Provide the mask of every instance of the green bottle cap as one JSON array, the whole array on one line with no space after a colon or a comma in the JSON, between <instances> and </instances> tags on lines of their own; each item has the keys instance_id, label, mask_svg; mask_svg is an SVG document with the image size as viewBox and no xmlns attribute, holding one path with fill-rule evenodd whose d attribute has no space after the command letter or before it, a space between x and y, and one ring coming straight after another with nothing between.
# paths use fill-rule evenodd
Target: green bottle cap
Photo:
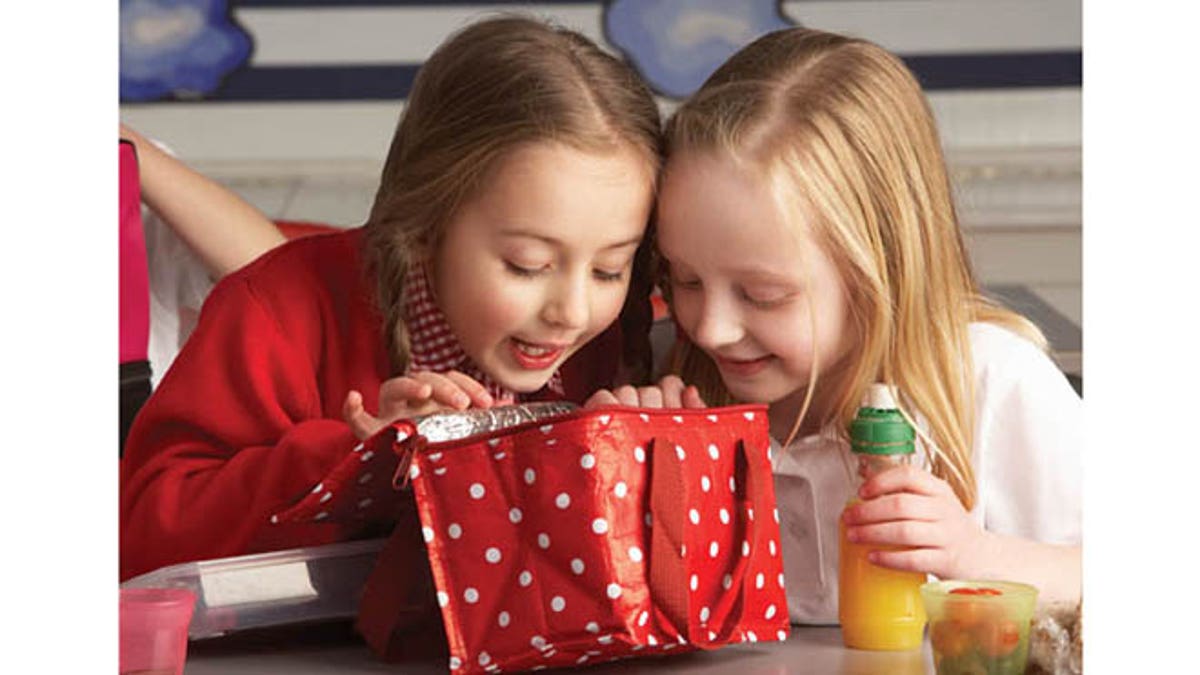
<instances>
[{"instance_id":1,"label":"green bottle cap","mask_svg":"<svg viewBox=\"0 0 1200 675\"><path fill-rule=\"evenodd\" d=\"M866 405L859 409L855 418L850 425L851 450L857 453L881 455L906 454L914 452L915 431L896 407L885 385L875 384L868 393ZM874 407L885 405L889 407Z\"/></svg>"}]
</instances>

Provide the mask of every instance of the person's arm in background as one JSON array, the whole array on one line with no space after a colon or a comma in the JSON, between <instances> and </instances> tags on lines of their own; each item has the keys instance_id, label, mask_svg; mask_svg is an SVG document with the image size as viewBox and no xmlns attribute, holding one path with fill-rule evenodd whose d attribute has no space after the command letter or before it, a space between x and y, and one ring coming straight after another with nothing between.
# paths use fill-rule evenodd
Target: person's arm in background
<instances>
[{"instance_id":1,"label":"person's arm in background","mask_svg":"<svg viewBox=\"0 0 1200 675\"><path fill-rule=\"evenodd\" d=\"M135 131L121 124L119 137L131 141L137 149L143 201L198 255L214 280L236 270L268 250L284 242L285 238L272 221L243 199L225 187L195 171Z\"/></svg>"}]
</instances>

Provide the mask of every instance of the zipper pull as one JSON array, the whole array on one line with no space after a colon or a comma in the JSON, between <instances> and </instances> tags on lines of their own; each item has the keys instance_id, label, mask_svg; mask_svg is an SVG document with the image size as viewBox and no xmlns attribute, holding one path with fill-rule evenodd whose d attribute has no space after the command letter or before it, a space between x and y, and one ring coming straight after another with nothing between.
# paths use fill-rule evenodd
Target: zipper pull
<instances>
[{"instance_id":1,"label":"zipper pull","mask_svg":"<svg viewBox=\"0 0 1200 675\"><path fill-rule=\"evenodd\" d=\"M409 481L409 475L414 453L425 446L425 439L417 433L415 425L409 420L396 421L392 426L395 430L396 434L392 447L394 453L400 458L392 480L393 489L399 490L407 488Z\"/></svg>"}]
</instances>

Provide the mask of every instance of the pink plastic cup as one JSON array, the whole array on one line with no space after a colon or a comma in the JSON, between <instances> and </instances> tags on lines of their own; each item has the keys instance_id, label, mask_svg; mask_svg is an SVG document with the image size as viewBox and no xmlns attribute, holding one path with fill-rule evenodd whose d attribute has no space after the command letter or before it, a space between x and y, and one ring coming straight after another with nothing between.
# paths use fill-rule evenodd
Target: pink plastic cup
<instances>
[{"instance_id":1,"label":"pink plastic cup","mask_svg":"<svg viewBox=\"0 0 1200 675\"><path fill-rule=\"evenodd\" d=\"M182 675L187 649L188 629L197 596L191 590L180 588L138 588L120 590L120 641L119 672L123 675L130 673L141 673L157 675Z\"/></svg>"}]
</instances>

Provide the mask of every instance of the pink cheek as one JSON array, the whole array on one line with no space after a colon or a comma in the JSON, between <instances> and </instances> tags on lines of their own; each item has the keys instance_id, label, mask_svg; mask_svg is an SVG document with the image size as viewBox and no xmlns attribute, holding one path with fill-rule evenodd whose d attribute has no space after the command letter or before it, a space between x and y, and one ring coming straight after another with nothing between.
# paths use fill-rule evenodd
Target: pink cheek
<instances>
[{"instance_id":1,"label":"pink cheek","mask_svg":"<svg viewBox=\"0 0 1200 675\"><path fill-rule=\"evenodd\" d=\"M510 330L521 325L527 321L532 313L531 307L526 303L498 298L493 302L485 305L479 319L481 324L493 327L498 330L502 328L506 330Z\"/></svg>"},{"instance_id":2,"label":"pink cheek","mask_svg":"<svg viewBox=\"0 0 1200 675\"><path fill-rule=\"evenodd\" d=\"M677 300L670 306L670 313L681 330L688 336L693 339L698 318L697 304L690 301L685 301L681 302Z\"/></svg>"},{"instance_id":3,"label":"pink cheek","mask_svg":"<svg viewBox=\"0 0 1200 675\"><path fill-rule=\"evenodd\" d=\"M614 298L604 298L591 310L588 332L593 335L604 331L619 318L621 310L624 304L625 294L616 294Z\"/></svg>"}]
</instances>

